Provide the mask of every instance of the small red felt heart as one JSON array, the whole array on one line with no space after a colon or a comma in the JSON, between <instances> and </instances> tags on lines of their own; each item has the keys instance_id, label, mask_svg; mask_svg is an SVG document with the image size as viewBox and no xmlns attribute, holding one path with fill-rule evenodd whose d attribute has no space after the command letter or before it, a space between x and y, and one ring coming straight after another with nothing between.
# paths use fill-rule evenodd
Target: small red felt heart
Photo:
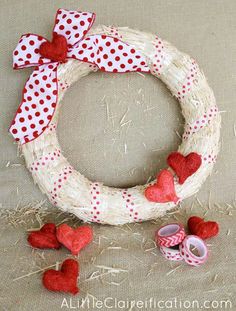
<instances>
[{"instance_id":1,"label":"small red felt heart","mask_svg":"<svg viewBox=\"0 0 236 311\"><path fill-rule=\"evenodd\" d=\"M50 248L59 249L60 247L60 245L57 239L56 234L56 228L55 224L51 223L47 223L38 231L34 231L29 234L28 239L29 244L33 247L42 249L45 248Z\"/></svg>"},{"instance_id":2,"label":"small red felt heart","mask_svg":"<svg viewBox=\"0 0 236 311\"><path fill-rule=\"evenodd\" d=\"M91 227L87 226L82 226L75 229L72 228L66 224L61 224L57 229L57 238L60 243L61 243L70 250L73 255L78 255L79 251L92 241L93 237L93 231Z\"/></svg>"},{"instance_id":3,"label":"small red felt heart","mask_svg":"<svg viewBox=\"0 0 236 311\"><path fill-rule=\"evenodd\" d=\"M193 152L185 156L178 152L173 152L168 156L167 161L168 165L174 170L179 179L179 184L183 184L187 178L195 173L201 165L202 161L201 160L201 156L198 154Z\"/></svg>"},{"instance_id":4,"label":"small red felt heart","mask_svg":"<svg viewBox=\"0 0 236 311\"><path fill-rule=\"evenodd\" d=\"M157 183L153 185L148 187L145 191L145 195L148 200L154 202L163 203L170 202L172 201L176 203L179 199L176 194L174 185L174 181L173 176L170 171L166 170L162 170L157 178Z\"/></svg>"},{"instance_id":5,"label":"small red felt heart","mask_svg":"<svg viewBox=\"0 0 236 311\"><path fill-rule=\"evenodd\" d=\"M206 239L217 235L219 231L219 227L218 223L211 221L206 221L205 223L204 219L201 218L196 216L193 216L189 218L188 223L188 227L191 234L196 235L203 239Z\"/></svg>"},{"instance_id":6,"label":"small red felt heart","mask_svg":"<svg viewBox=\"0 0 236 311\"><path fill-rule=\"evenodd\" d=\"M53 37L52 42L47 41L42 43L39 48L39 51L42 56L52 60L53 61L63 62L66 60L67 52L67 47L68 49L66 38L63 36L56 33L53 33Z\"/></svg>"},{"instance_id":7,"label":"small red felt heart","mask_svg":"<svg viewBox=\"0 0 236 311\"><path fill-rule=\"evenodd\" d=\"M77 261L73 259L68 259L63 262L63 263L60 271L58 271L51 269L44 272L42 281L44 286L49 290L53 291L57 291L68 292L75 295L79 292L79 290L77 286L77 280L79 272L79 266Z\"/></svg>"}]
</instances>

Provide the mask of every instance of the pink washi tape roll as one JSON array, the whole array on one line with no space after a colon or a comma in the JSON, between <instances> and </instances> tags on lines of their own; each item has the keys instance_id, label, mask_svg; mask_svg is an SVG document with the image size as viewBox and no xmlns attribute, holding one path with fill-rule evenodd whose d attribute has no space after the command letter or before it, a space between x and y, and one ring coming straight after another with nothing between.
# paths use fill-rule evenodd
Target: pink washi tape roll
<instances>
[{"instance_id":1,"label":"pink washi tape roll","mask_svg":"<svg viewBox=\"0 0 236 311\"><path fill-rule=\"evenodd\" d=\"M174 261L179 261L183 260L183 258L180 253L179 247L177 244L176 246L168 248L169 247L160 246L160 250L162 254L166 259Z\"/></svg>"},{"instance_id":2,"label":"pink washi tape roll","mask_svg":"<svg viewBox=\"0 0 236 311\"><path fill-rule=\"evenodd\" d=\"M155 236L156 243L160 246L170 247L173 246L180 244L186 236L184 228L182 224L174 223L170 224L169 224L162 227L158 230L156 231Z\"/></svg>"},{"instance_id":3,"label":"pink washi tape roll","mask_svg":"<svg viewBox=\"0 0 236 311\"><path fill-rule=\"evenodd\" d=\"M185 237L185 238L179 246L180 253L186 263L190 264L188 265L198 266L206 262L206 261L208 257L208 249L205 243L202 239L197 236L193 235L190 235ZM198 255L195 255L197 251Z\"/></svg>"}]
</instances>

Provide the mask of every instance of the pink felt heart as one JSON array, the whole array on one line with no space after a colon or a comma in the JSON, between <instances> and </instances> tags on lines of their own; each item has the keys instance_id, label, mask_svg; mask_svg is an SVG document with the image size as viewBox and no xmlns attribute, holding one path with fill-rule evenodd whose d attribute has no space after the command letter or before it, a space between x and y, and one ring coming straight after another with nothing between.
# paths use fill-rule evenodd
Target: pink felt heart
<instances>
[{"instance_id":1,"label":"pink felt heart","mask_svg":"<svg viewBox=\"0 0 236 311\"><path fill-rule=\"evenodd\" d=\"M167 161L168 165L174 170L179 179L179 184L183 184L187 178L195 173L201 165L201 157L198 153L193 152L184 157L181 153L177 152L173 152L168 156Z\"/></svg>"},{"instance_id":2,"label":"pink felt heart","mask_svg":"<svg viewBox=\"0 0 236 311\"><path fill-rule=\"evenodd\" d=\"M153 202L164 203L173 201L176 204L179 199L176 194L174 185L174 181L173 176L170 171L169 171L165 169L163 170L162 170L157 178L157 183L153 185L148 187L145 191L145 195L148 200Z\"/></svg>"},{"instance_id":3,"label":"pink felt heart","mask_svg":"<svg viewBox=\"0 0 236 311\"><path fill-rule=\"evenodd\" d=\"M72 228L66 224L61 224L57 229L57 237L58 241L70 250L73 255L78 255L79 251L92 241L93 237L93 231L91 227L89 226L82 226L75 229Z\"/></svg>"},{"instance_id":4,"label":"pink felt heart","mask_svg":"<svg viewBox=\"0 0 236 311\"><path fill-rule=\"evenodd\" d=\"M56 33L53 33L53 37L52 42L47 41L42 43L39 49L39 51L42 56L52 60L52 61L56 61L63 62L66 60L67 52L67 42L65 37Z\"/></svg>"}]
</instances>

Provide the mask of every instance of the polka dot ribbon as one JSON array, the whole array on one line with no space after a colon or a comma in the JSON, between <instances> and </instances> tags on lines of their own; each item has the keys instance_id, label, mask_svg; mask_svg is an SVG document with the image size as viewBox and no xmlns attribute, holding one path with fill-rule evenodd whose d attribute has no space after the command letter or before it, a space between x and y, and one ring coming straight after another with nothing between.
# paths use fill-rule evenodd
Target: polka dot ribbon
<instances>
[{"instance_id":1,"label":"polka dot ribbon","mask_svg":"<svg viewBox=\"0 0 236 311\"><path fill-rule=\"evenodd\" d=\"M91 35L87 34L94 23L95 17L94 13L74 11L69 11L62 8L57 11L53 33L53 38L51 42L41 36L33 34L26 34L21 37L16 48L13 53L13 68L17 69L35 66L35 70L30 76L24 87L22 101L11 124L9 131L19 143L24 144L35 139L42 134L49 125L51 121L56 108L58 97L58 88L57 69L59 64L65 62L69 59L75 59L82 62L86 62L95 65L98 69L108 72L116 72L121 73L135 71L149 72L149 68L145 57L132 46L112 36L95 34Z\"/></svg>"}]
</instances>

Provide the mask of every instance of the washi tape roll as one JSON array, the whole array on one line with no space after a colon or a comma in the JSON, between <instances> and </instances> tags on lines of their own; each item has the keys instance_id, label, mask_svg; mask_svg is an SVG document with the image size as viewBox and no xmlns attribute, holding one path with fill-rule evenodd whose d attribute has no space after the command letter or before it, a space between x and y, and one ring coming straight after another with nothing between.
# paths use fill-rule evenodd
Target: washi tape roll
<instances>
[{"instance_id":1,"label":"washi tape roll","mask_svg":"<svg viewBox=\"0 0 236 311\"><path fill-rule=\"evenodd\" d=\"M155 236L156 243L160 246L170 247L173 246L180 244L186 236L184 228L182 224L174 223L170 224L169 224L162 227L158 230L156 231Z\"/></svg>"},{"instance_id":2,"label":"washi tape roll","mask_svg":"<svg viewBox=\"0 0 236 311\"><path fill-rule=\"evenodd\" d=\"M205 243L202 239L197 236L193 235L189 235L185 237L185 238L179 246L180 253L186 263L190 265L197 266L201 265L201 264L205 263L208 257L208 249Z\"/></svg>"},{"instance_id":3,"label":"washi tape roll","mask_svg":"<svg viewBox=\"0 0 236 311\"><path fill-rule=\"evenodd\" d=\"M166 259L174 261L179 261L183 260L183 258L180 253L179 247L177 244L176 246L170 247L170 248L162 246L160 246L160 250L162 254Z\"/></svg>"}]
</instances>

